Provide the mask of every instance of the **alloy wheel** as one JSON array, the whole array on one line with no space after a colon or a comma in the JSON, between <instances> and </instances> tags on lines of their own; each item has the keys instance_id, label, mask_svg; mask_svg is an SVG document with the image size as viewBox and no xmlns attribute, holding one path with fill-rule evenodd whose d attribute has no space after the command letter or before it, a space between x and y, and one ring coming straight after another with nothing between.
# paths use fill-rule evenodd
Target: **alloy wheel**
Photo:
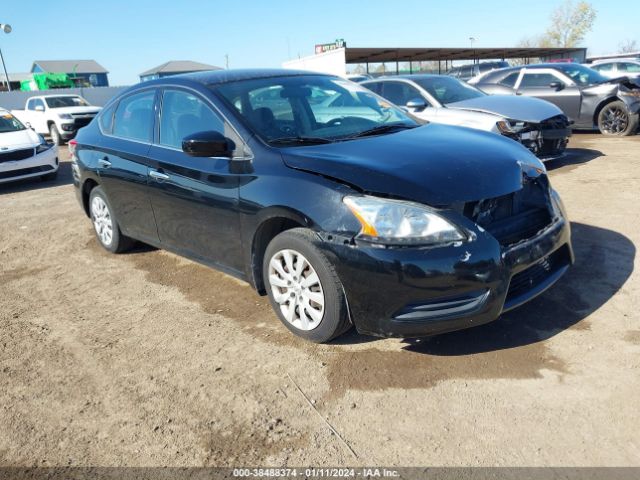
<instances>
[{"instance_id":1,"label":"alloy wheel","mask_svg":"<svg viewBox=\"0 0 640 480\"><path fill-rule=\"evenodd\" d=\"M109 208L104 200L100 196L95 196L91 203L91 213L95 230L103 245L110 246L113 239L113 222L110 213Z\"/></svg>"},{"instance_id":2,"label":"alloy wheel","mask_svg":"<svg viewBox=\"0 0 640 480\"><path fill-rule=\"evenodd\" d=\"M281 311L286 321L296 328L305 331L315 330L323 319L325 306L325 295L317 273L311 264L300 252L290 249L284 249L275 253L270 260L268 271L268 279L275 302L279 305Z\"/></svg>"},{"instance_id":3,"label":"alloy wheel","mask_svg":"<svg viewBox=\"0 0 640 480\"><path fill-rule=\"evenodd\" d=\"M604 117L602 123L602 128L607 134L618 135L624 132L627 128L629 120L628 113L623 108L616 106L608 107L604 114Z\"/></svg>"}]
</instances>

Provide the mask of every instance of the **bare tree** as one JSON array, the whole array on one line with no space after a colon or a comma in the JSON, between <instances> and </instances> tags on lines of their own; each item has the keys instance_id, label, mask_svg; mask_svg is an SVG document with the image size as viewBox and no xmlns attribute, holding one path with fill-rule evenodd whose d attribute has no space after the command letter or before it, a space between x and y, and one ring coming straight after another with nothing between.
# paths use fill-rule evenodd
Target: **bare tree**
<instances>
[{"instance_id":1,"label":"bare tree","mask_svg":"<svg viewBox=\"0 0 640 480\"><path fill-rule=\"evenodd\" d=\"M618 50L619 53L629 53L638 51L640 49L637 44L636 40L627 39L619 43Z\"/></svg>"},{"instance_id":2,"label":"bare tree","mask_svg":"<svg viewBox=\"0 0 640 480\"><path fill-rule=\"evenodd\" d=\"M588 32L591 30L596 17L596 11L591 4L585 1L574 2L574 0L565 0L562 5L555 9L551 16L551 23L542 39L540 46L551 47L573 47L578 46Z\"/></svg>"}]
</instances>

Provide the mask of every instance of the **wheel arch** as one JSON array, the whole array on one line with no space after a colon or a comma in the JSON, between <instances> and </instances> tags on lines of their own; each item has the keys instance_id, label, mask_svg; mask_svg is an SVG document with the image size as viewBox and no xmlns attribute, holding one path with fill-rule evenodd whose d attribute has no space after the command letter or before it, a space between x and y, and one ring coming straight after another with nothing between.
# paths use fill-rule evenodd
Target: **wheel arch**
<instances>
[{"instance_id":1,"label":"wheel arch","mask_svg":"<svg viewBox=\"0 0 640 480\"><path fill-rule=\"evenodd\" d=\"M265 252L269 243L279 234L287 230L295 228L308 228L313 229L314 223L306 216L299 212L289 208L279 207L275 207L269 209L261 214L259 219L251 241L250 261L251 271L251 279L254 286L260 295L265 295L266 293L262 269Z\"/></svg>"},{"instance_id":2,"label":"wheel arch","mask_svg":"<svg viewBox=\"0 0 640 480\"><path fill-rule=\"evenodd\" d=\"M100 184L92 178L87 178L83 183L81 188L82 198L82 205L86 215L90 218L89 203L90 195L92 190Z\"/></svg>"},{"instance_id":3,"label":"wheel arch","mask_svg":"<svg viewBox=\"0 0 640 480\"><path fill-rule=\"evenodd\" d=\"M597 106L594 111L593 119L593 123L596 127L597 126L599 125L598 118L600 113L605 106L615 101L621 101L621 99L616 96L611 96L601 101Z\"/></svg>"}]
</instances>

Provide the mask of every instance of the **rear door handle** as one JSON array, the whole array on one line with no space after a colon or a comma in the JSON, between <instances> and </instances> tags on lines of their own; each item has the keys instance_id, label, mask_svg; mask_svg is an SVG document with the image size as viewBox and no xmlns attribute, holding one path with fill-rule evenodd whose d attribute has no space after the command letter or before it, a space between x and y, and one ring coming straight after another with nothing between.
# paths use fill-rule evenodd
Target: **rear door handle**
<instances>
[{"instance_id":1,"label":"rear door handle","mask_svg":"<svg viewBox=\"0 0 640 480\"><path fill-rule=\"evenodd\" d=\"M159 182L162 182L170 179L170 176L166 174L160 172L156 170L151 169L149 172L149 176Z\"/></svg>"},{"instance_id":2,"label":"rear door handle","mask_svg":"<svg viewBox=\"0 0 640 480\"><path fill-rule=\"evenodd\" d=\"M110 168L112 164L111 163L106 156L98 161L98 165L103 168Z\"/></svg>"}]
</instances>

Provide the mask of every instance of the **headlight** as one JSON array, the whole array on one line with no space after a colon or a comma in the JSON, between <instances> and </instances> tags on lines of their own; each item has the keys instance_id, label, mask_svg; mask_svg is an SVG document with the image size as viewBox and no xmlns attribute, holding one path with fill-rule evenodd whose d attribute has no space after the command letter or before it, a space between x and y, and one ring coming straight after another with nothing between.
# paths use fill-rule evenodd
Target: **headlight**
<instances>
[{"instance_id":1,"label":"headlight","mask_svg":"<svg viewBox=\"0 0 640 480\"><path fill-rule=\"evenodd\" d=\"M71 114L61 113L57 115L60 119L67 120L72 120L73 118Z\"/></svg>"},{"instance_id":2,"label":"headlight","mask_svg":"<svg viewBox=\"0 0 640 480\"><path fill-rule=\"evenodd\" d=\"M635 90L631 90L625 91L619 90L619 95L624 96L634 97L639 98L640 96L640 90L634 89Z\"/></svg>"},{"instance_id":3,"label":"headlight","mask_svg":"<svg viewBox=\"0 0 640 480\"><path fill-rule=\"evenodd\" d=\"M368 196L346 196L343 201L362 225L359 236L378 243L405 244L422 244L420 245L446 243L464 240L466 238L459 229L429 208L415 203L385 199Z\"/></svg>"},{"instance_id":4,"label":"headlight","mask_svg":"<svg viewBox=\"0 0 640 480\"><path fill-rule=\"evenodd\" d=\"M44 152L52 148L54 144L48 143L42 137L42 141L36 148L36 154L39 154Z\"/></svg>"},{"instance_id":5,"label":"headlight","mask_svg":"<svg viewBox=\"0 0 640 480\"><path fill-rule=\"evenodd\" d=\"M501 134L512 134L517 133L525 128L525 122L520 122L513 120L505 120L496 122L496 126L498 130Z\"/></svg>"}]
</instances>

